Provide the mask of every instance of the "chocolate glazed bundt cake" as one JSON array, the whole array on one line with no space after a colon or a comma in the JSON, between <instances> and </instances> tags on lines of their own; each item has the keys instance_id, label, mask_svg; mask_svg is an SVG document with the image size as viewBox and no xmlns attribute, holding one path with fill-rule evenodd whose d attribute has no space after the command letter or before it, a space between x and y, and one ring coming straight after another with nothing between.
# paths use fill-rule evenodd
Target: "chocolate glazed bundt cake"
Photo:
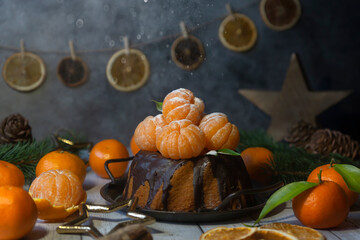
<instances>
[{"instance_id":1,"label":"chocolate glazed bundt cake","mask_svg":"<svg viewBox=\"0 0 360 240\"><path fill-rule=\"evenodd\" d=\"M195 158L184 160L176 160L165 158L158 152L144 151L140 151L135 156L129 169L126 185L123 194L123 198L127 199L135 197L139 198L138 206L142 208L157 210L185 212L194 212L206 209L212 209L219 205L225 197L232 193L242 189L248 189L252 187L246 168L240 156L234 156L219 154L218 156L208 155L203 155ZM239 209L253 205L253 196L245 195L237 199L231 201L227 209Z\"/></svg>"}]
</instances>

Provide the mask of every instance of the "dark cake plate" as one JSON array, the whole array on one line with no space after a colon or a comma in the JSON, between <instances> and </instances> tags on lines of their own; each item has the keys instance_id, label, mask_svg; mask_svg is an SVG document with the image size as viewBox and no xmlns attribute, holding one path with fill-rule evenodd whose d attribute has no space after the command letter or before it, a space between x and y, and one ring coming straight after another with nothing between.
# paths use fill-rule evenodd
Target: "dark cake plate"
<instances>
[{"instance_id":1,"label":"dark cake plate","mask_svg":"<svg viewBox=\"0 0 360 240\"><path fill-rule=\"evenodd\" d=\"M147 209L142 209L138 208L137 211L139 212L155 218L157 221L176 222L186 222L190 223L199 222L210 222L231 220L238 219L248 214L259 211L265 204L267 200L270 193L284 185L280 182L266 187L240 191L232 194L225 198L222 204L217 208L221 208L221 205L225 205L230 199L238 197L244 194L253 194L256 200L256 204L250 207L246 207L238 210L232 210L228 211L224 210L212 210L201 212L182 212L162 211ZM106 200L111 203L117 202L121 198L126 182L126 173L124 176L120 178L116 179L106 184L101 188L100 193L102 197Z\"/></svg>"}]
</instances>

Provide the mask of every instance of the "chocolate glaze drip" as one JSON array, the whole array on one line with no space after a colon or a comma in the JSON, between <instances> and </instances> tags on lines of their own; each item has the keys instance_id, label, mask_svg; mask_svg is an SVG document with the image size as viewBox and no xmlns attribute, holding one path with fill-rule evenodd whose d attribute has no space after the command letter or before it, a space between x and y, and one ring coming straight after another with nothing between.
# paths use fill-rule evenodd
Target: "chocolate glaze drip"
<instances>
[{"instance_id":1,"label":"chocolate glaze drip","mask_svg":"<svg viewBox=\"0 0 360 240\"><path fill-rule=\"evenodd\" d=\"M199 211L203 208L204 202L203 182L203 178L205 169L208 164L208 162L206 158L200 158L194 163L193 178L194 193L195 211Z\"/></svg>"},{"instance_id":2,"label":"chocolate glaze drip","mask_svg":"<svg viewBox=\"0 0 360 240\"><path fill-rule=\"evenodd\" d=\"M220 155L216 156L210 155L204 155L196 158L183 160L175 160L164 158L159 152L140 151L135 156L130 167L128 181L133 177L133 185L130 197L133 197L137 189L148 181L150 188L149 196L145 208L150 209L150 205L161 186L163 191L162 202L165 211L167 208L167 201L171 187L170 181L176 170L185 165L188 161L192 161L194 166L193 175L195 210L200 211L204 208L203 179L205 169L210 163L213 176L217 179L218 183L220 198L222 200L231 193L235 192L241 189L251 188L252 185L244 164L240 156ZM241 205L251 204L251 197L245 197L245 202L241 202ZM123 195L125 199L128 194L129 185L126 185Z\"/></svg>"}]
</instances>

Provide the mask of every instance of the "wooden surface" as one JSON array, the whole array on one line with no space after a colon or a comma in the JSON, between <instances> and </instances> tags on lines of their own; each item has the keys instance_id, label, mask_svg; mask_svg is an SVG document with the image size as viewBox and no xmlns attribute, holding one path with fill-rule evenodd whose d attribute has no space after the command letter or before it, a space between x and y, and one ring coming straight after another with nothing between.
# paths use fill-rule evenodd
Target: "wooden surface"
<instances>
[{"instance_id":1,"label":"wooden surface","mask_svg":"<svg viewBox=\"0 0 360 240\"><path fill-rule=\"evenodd\" d=\"M174 240L183 239L198 239L203 232L218 226L225 226L230 227L243 226L243 223L252 224L257 217L258 213L252 215L240 218L235 221L200 224L188 224L157 222L148 226L155 240L170 239ZM346 221L340 226L334 229L320 231L325 235L328 240L349 239L360 239L360 200L352 209ZM57 234L56 227L64 223L51 223L38 220L32 232L25 238L26 240L45 239L92 239L92 237L85 235L73 235ZM104 235L110 231L117 224L127 218L123 212L115 212L108 214L90 213L90 219L83 224L92 223ZM88 203L99 204L110 204L101 197L99 192L100 188L110 180L98 178L92 171L89 171L85 180L84 185L88 195ZM302 225L293 214L290 201L274 210L271 214L262 221L263 224L271 222L283 222ZM76 214L66 220L68 221L76 217Z\"/></svg>"}]
</instances>

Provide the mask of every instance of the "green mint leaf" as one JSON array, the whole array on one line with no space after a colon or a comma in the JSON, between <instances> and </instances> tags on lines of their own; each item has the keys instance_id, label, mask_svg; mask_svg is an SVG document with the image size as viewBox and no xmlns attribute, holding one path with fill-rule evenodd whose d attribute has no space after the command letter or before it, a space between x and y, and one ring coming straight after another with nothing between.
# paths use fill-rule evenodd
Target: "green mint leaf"
<instances>
[{"instance_id":1,"label":"green mint leaf","mask_svg":"<svg viewBox=\"0 0 360 240\"><path fill-rule=\"evenodd\" d=\"M237 152L229 149L221 149L216 152L229 155L236 156L240 156L240 153Z\"/></svg>"},{"instance_id":2,"label":"green mint leaf","mask_svg":"<svg viewBox=\"0 0 360 240\"><path fill-rule=\"evenodd\" d=\"M335 164L334 167L337 172L342 176L347 185L350 190L360 193L360 169L352 165L346 164Z\"/></svg>"},{"instance_id":3,"label":"green mint leaf","mask_svg":"<svg viewBox=\"0 0 360 240\"><path fill-rule=\"evenodd\" d=\"M156 108L159 112L163 112L162 111L163 102L159 102L154 100L151 100L156 104Z\"/></svg>"},{"instance_id":4,"label":"green mint leaf","mask_svg":"<svg viewBox=\"0 0 360 240\"><path fill-rule=\"evenodd\" d=\"M288 201L295 197L306 190L318 185L317 183L308 182L304 181L300 181L298 182L294 182L286 185L275 192L273 193L267 201L254 225L259 223L261 220L263 218L272 210L276 207L283 203Z\"/></svg>"}]
</instances>

